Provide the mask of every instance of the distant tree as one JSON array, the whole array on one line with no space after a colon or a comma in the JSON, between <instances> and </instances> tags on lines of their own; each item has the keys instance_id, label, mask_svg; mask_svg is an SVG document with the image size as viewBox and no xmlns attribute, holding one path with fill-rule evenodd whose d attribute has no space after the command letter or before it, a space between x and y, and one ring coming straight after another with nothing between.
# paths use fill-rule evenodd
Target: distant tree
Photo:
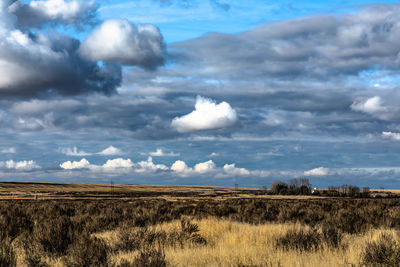
<instances>
[{"instance_id":1,"label":"distant tree","mask_svg":"<svg viewBox=\"0 0 400 267\"><path fill-rule=\"evenodd\" d=\"M288 191L289 187L287 183L280 181L274 181L271 186L271 190L273 194L288 194L289 190Z\"/></svg>"},{"instance_id":2,"label":"distant tree","mask_svg":"<svg viewBox=\"0 0 400 267\"><path fill-rule=\"evenodd\" d=\"M370 188L368 187L363 187L362 190L362 194L361 192L362 196L363 197L367 198L370 197Z\"/></svg>"},{"instance_id":3,"label":"distant tree","mask_svg":"<svg viewBox=\"0 0 400 267\"><path fill-rule=\"evenodd\" d=\"M294 178L294 179L289 180L288 184L289 188L289 192L290 194L301 195L307 195L311 194L311 185L308 179L306 178L302 178L298 179Z\"/></svg>"}]
</instances>

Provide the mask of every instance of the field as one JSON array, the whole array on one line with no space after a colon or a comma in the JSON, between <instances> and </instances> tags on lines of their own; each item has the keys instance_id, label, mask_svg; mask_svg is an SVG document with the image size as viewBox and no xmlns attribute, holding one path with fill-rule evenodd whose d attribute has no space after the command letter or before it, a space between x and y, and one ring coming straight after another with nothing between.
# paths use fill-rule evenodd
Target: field
<instances>
[{"instance_id":1,"label":"field","mask_svg":"<svg viewBox=\"0 0 400 267\"><path fill-rule=\"evenodd\" d=\"M161 186L17 183L0 183L0 266L222 266L400 266L400 200L393 191L390 198L334 198L314 196L280 196L266 195L266 189L229 188L190 186ZM375 192L374 196L384 194L388 192Z\"/></svg>"}]
</instances>

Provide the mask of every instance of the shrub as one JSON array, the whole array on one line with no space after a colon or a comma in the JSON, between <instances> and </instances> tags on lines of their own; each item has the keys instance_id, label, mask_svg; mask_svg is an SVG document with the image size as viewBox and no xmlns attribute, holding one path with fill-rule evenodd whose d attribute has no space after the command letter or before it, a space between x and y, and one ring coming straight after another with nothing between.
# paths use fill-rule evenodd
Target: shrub
<instances>
[{"instance_id":1,"label":"shrub","mask_svg":"<svg viewBox=\"0 0 400 267\"><path fill-rule=\"evenodd\" d=\"M12 267L16 266L16 259L14 251L12 247L12 246L8 240L2 240L0 244L0 267Z\"/></svg>"},{"instance_id":2,"label":"shrub","mask_svg":"<svg viewBox=\"0 0 400 267\"><path fill-rule=\"evenodd\" d=\"M377 241L373 241L368 243L362 255L362 264L369 266L400 266L400 247L399 243L394 240L392 235L386 234L382 234Z\"/></svg>"},{"instance_id":3,"label":"shrub","mask_svg":"<svg viewBox=\"0 0 400 267\"><path fill-rule=\"evenodd\" d=\"M198 233L199 231L198 226L197 224L193 224L187 219L181 219L181 224L182 238L187 240L191 240L189 241L196 244L205 244L207 243L205 239L199 234Z\"/></svg>"},{"instance_id":4,"label":"shrub","mask_svg":"<svg viewBox=\"0 0 400 267\"><path fill-rule=\"evenodd\" d=\"M292 250L290 249L301 251L306 251L315 250L319 248L321 244L321 236L315 228L307 230L302 229L298 229L300 230L292 229L288 230L284 235L277 238L275 242L276 247L286 250Z\"/></svg>"},{"instance_id":5,"label":"shrub","mask_svg":"<svg viewBox=\"0 0 400 267\"><path fill-rule=\"evenodd\" d=\"M332 247L337 248L340 244L342 240L343 236L343 235L338 229L338 228L331 224L324 224L321 229L322 235L323 236L321 236L324 242L330 247Z\"/></svg>"},{"instance_id":6,"label":"shrub","mask_svg":"<svg viewBox=\"0 0 400 267\"><path fill-rule=\"evenodd\" d=\"M97 238L92 238L88 235L82 235L71 245L68 251L67 261L67 265L73 267L85 266L89 266L104 267L109 266L108 259L108 249L105 243L101 240Z\"/></svg>"},{"instance_id":7,"label":"shrub","mask_svg":"<svg viewBox=\"0 0 400 267\"><path fill-rule=\"evenodd\" d=\"M140 251L139 255L135 257L133 264L130 266L135 267L166 267L165 255L164 251L160 248L156 249L155 248L151 248L149 249L145 249Z\"/></svg>"},{"instance_id":8,"label":"shrub","mask_svg":"<svg viewBox=\"0 0 400 267\"><path fill-rule=\"evenodd\" d=\"M69 217L63 217L49 219L43 222L38 224L34 231L34 236L39 244L41 245L44 251L50 254L61 255L65 254L66 251L74 239L74 234L73 225Z\"/></svg>"}]
</instances>

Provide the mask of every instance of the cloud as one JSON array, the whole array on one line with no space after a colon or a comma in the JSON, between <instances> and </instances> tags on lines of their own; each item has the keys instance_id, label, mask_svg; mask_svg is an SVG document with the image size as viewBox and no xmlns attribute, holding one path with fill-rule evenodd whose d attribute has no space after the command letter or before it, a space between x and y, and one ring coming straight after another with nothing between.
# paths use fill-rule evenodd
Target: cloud
<instances>
[{"instance_id":1,"label":"cloud","mask_svg":"<svg viewBox=\"0 0 400 267\"><path fill-rule=\"evenodd\" d=\"M107 162L101 166L104 168L107 169L129 168L131 168L135 165L134 164L130 159L116 158L118 159L107 160Z\"/></svg>"},{"instance_id":2,"label":"cloud","mask_svg":"<svg viewBox=\"0 0 400 267\"><path fill-rule=\"evenodd\" d=\"M218 0L210 0L210 3L214 6L225 11L229 11L230 7L230 5L226 3L223 3Z\"/></svg>"},{"instance_id":3,"label":"cloud","mask_svg":"<svg viewBox=\"0 0 400 267\"><path fill-rule=\"evenodd\" d=\"M136 163L132 162L132 160L128 158L127 159L119 158L107 160L107 162L102 165L91 164L89 161L83 158L81 161L67 161L59 165L61 168L66 170L81 169L87 169L92 172L121 173L137 172L138 173L154 173L160 171L166 171L170 168L162 164L154 164L150 156L146 161L141 161Z\"/></svg>"},{"instance_id":4,"label":"cloud","mask_svg":"<svg viewBox=\"0 0 400 267\"><path fill-rule=\"evenodd\" d=\"M215 163L211 160L208 161L196 164L194 167L194 171L202 174L205 173L207 173L215 170L216 168L216 167Z\"/></svg>"},{"instance_id":5,"label":"cloud","mask_svg":"<svg viewBox=\"0 0 400 267\"><path fill-rule=\"evenodd\" d=\"M17 152L15 148L13 147L9 147L11 148L5 148L1 150L1 153L8 154L16 154Z\"/></svg>"},{"instance_id":6,"label":"cloud","mask_svg":"<svg viewBox=\"0 0 400 267\"><path fill-rule=\"evenodd\" d=\"M69 156L88 156L93 154L89 153L88 153L82 150L77 150L79 149L75 146L72 148L64 148L60 149L61 153L62 153Z\"/></svg>"},{"instance_id":7,"label":"cloud","mask_svg":"<svg viewBox=\"0 0 400 267\"><path fill-rule=\"evenodd\" d=\"M229 175L238 176L247 176L251 174L252 173L248 170L244 168L238 168L234 165L236 164L226 164L223 166L223 170Z\"/></svg>"},{"instance_id":8,"label":"cloud","mask_svg":"<svg viewBox=\"0 0 400 267\"><path fill-rule=\"evenodd\" d=\"M42 168L36 162L32 160L26 161L27 160L21 161L7 160L9 161L0 161L0 169L14 170L19 171L29 171Z\"/></svg>"},{"instance_id":9,"label":"cloud","mask_svg":"<svg viewBox=\"0 0 400 267\"><path fill-rule=\"evenodd\" d=\"M355 102L351 105L351 108L356 111L359 111L364 112L370 114L374 114L386 111L387 110L386 108L382 106L382 99L378 96L374 96L363 101L359 101Z\"/></svg>"},{"instance_id":10,"label":"cloud","mask_svg":"<svg viewBox=\"0 0 400 267\"><path fill-rule=\"evenodd\" d=\"M155 152L150 152L149 155L155 157L175 157L181 155L178 153L171 152L167 153L162 150L164 149L159 148L157 148Z\"/></svg>"},{"instance_id":11,"label":"cloud","mask_svg":"<svg viewBox=\"0 0 400 267\"><path fill-rule=\"evenodd\" d=\"M81 46L80 53L85 57L97 61L116 62L124 65L135 66L139 66L150 69L153 69L164 64L165 45L160 30L156 27L150 24L140 25L135 25L126 20L109 20L104 22L88 36Z\"/></svg>"},{"instance_id":12,"label":"cloud","mask_svg":"<svg viewBox=\"0 0 400 267\"><path fill-rule=\"evenodd\" d=\"M326 176L330 174L330 169L323 167L318 167L304 172L304 175L307 176Z\"/></svg>"},{"instance_id":13,"label":"cloud","mask_svg":"<svg viewBox=\"0 0 400 267\"><path fill-rule=\"evenodd\" d=\"M178 160L174 162L171 167L171 170L177 173L182 176L188 176L193 173L193 169L187 166L187 165L184 161L180 160Z\"/></svg>"},{"instance_id":14,"label":"cloud","mask_svg":"<svg viewBox=\"0 0 400 267\"><path fill-rule=\"evenodd\" d=\"M161 171L165 171L169 169L166 165L160 164L154 164L152 158L153 157L148 157L147 161L142 161L135 164L135 172L143 173L144 172L149 172L151 173Z\"/></svg>"},{"instance_id":15,"label":"cloud","mask_svg":"<svg viewBox=\"0 0 400 267\"><path fill-rule=\"evenodd\" d=\"M211 157L215 157L219 156L219 153L213 152L207 156L210 158Z\"/></svg>"},{"instance_id":16,"label":"cloud","mask_svg":"<svg viewBox=\"0 0 400 267\"><path fill-rule=\"evenodd\" d=\"M67 161L61 164L60 165L61 168L66 170L81 169L90 168L91 166L89 161L84 158L79 161Z\"/></svg>"},{"instance_id":17,"label":"cloud","mask_svg":"<svg viewBox=\"0 0 400 267\"><path fill-rule=\"evenodd\" d=\"M113 146L110 146L100 152L99 152L96 154L103 155L120 155L124 154L123 151Z\"/></svg>"},{"instance_id":18,"label":"cloud","mask_svg":"<svg viewBox=\"0 0 400 267\"><path fill-rule=\"evenodd\" d=\"M41 33L28 33L15 28L2 28L0 23L0 72L4 74L0 78L0 95L7 96L16 96L25 97L36 96L46 94L57 94L70 95L93 92L99 92L109 94L113 93L121 81L121 67L117 65L106 64L100 67L94 62L81 58L78 52L79 45L79 41L70 37L53 32L48 35Z\"/></svg>"},{"instance_id":19,"label":"cloud","mask_svg":"<svg viewBox=\"0 0 400 267\"><path fill-rule=\"evenodd\" d=\"M15 1L9 8L10 11L17 16L19 25L23 27L41 26L50 23L57 24L55 23L68 24L83 24L92 22L96 16L98 6L95 1L67 0L47 0L43 1L32 1L28 4L25 4L21 1Z\"/></svg>"},{"instance_id":20,"label":"cloud","mask_svg":"<svg viewBox=\"0 0 400 267\"><path fill-rule=\"evenodd\" d=\"M195 110L188 114L181 117L177 117L172 120L171 126L181 133L205 130L218 129L230 127L235 124L237 118L236 111L226 102L222 102L217 104L210 99L205 98L198 96L196 102L195 106Z\"/></svg>"},{"instance_id":21,"label":"cloud","mask_svg":"<svg viewBox=\"0 0 400 267\"><path fill-rule=\"evenodd\" d=\"M388 132L384 132L386 131L382 132L382 138L387 139L389 139L395 141L400 141L400 133Z\"/></svg>"}]
</instances>

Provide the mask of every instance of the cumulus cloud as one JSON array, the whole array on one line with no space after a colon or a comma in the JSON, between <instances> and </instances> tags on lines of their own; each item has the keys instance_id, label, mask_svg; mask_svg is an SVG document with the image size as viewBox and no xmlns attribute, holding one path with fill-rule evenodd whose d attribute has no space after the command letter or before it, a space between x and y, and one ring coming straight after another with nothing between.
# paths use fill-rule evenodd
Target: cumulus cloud
<instances>
[{"instance_id":1,"label":"cumulus cloud","mask_svg":"<svg viewBox=\"0 0 400 267\"><path fill-rule=\"evenodd\" d=\"M13 147L9 147L11 148L5 148L1 150L1 153L8 154L16 154L17 152L15 148Z\"/></svg>"},{"instance_id":2,"label":"cumulus cloud","mask_svg":"<svg viewBox=\"0 0 400 267\"><path fill-rule=\"evenodd\" d=\"M223 166L223 170L229 175L238 176L246 176L250 175L250 171L244 168L238 168L234 165L236 164L226 164Z\"/></svg>"},{"instance_id":3,"label":"cumulus cloud","mask_svg":"<svg viewBox=\"0 0 400 267\"><path fill-rule=\"evenodd\" d=\"M395 141L400 141L400 133L390 132L384 132L386 131L382 132L382 138L387 139L389 139Z\"/></svg>"},{"instance_id":4,"label":"cumulus cloud","mask_svg":"<svg viewBox=\"0 0 400 267\"><path fill-rule=\"evenodd\" d=\"M117 62L124 65L137 66L141 66L150 69L154 69L158 66L163 65L164 61L165 45L161 34L158 28L150 24L140 25L135 25L126 20L108 20L103 23L90 34L83 43L80 49L81 54L85 57L96 61Z\"/></svg>"},{"instance_id":5,"label":"cumulus cloud","mask_svg":"<svg viewBox=\"0 0 400 267\"><path fill-rule=\"evenodd\" d=\"M216 168L216 167L215 163L211 160L208 161L196 164L194 167L194 171L202 174L205 173L207 173L215 170Z\"/></svg>"},{"instance_id":6,"label":"cumulus cloud","mask_svg":"<svg viewBox=\"0 0 400 267\"><path fill-rule=\"evenodd\" d=\"M163 151L163 149L159 148L157 148L155 152L150 152L149 155L155 157L173 157L181 155L178 153L170 152L168 153Z\"/></svg>"},{"instance_id":7,"label":"cumulus cloud","mask_svg":"<svg viewBox=\"0 0 400 267\"><path fill-rule=\"evenodd\" d=\"M168 167L162 164L155 164L150 156L146 161L142 161L135 163L130 159L117 158L108 160L102 165L91 164L89 161L84 158L79 161L67 161L59 165L61 168L66 170L81 169L87 169L92 172L121 173L135 172L140 173L155 173L161 171L168 171L169 169Z\"/></svg>"},{"instance_id":8,"label":"cumulus cloud","mask_svg":"<svg viewBox=\"0 0 400 267\"><path fill-rule=\"evenodd\" d=\"M100 67L94 62L81 58L78 52L79 44L78 40L52 32L49 36L41 32L35 33L28 33L12 26L8 28L2 28L0 23L0 71L2 74L0 78L0 94L5 95L29 96L47 93L53 94L56 93L73 95L73 94L93 92L112 93L120 83L121 79L121 68L117 65L106 64Z\"/></svg>"},{"instance_id":9,"label":"cumulus cloud","mask_svg":"<svg viewBox=\"0 0 400 267\"><path fill-rule=\"evenodd\" d=\"M152 157L148 157L147 161L141 161L135 164L135 171L138 172L151 172L151 173L159 171L165 171L169 169L166 165L160 164L155 164L152 159Z\"/></svg>"},{"instance_id":10,"label":"cumulus cloud","mask_svg":"<svg viewBox=\"0 0 400 267\"><path fill-rule=\"evenodd\" d=\"M67 161L61 164L60 165L61 168L66 170L81 169L90 168L91 166L90 162L84 158L79 161Z\"/></svg>"},{"instance_id":11,"label":"cumulus cloud","mask_svg":"<svg viewBox=\"0 0 400 267\"><path fill-rule=\"evenodd\" d=\"M120 155L124 154L123 151L111 145L100 152L97 153L97 154L106 156L109 155Z\"/></svg>"},{"instance_id":12,"label":"cumulus cloud","mask_svg":"<svg viewBox=\"0 0 400 267\"><path fill-rule=\"evenodd\" d=\"M0 169L14 170L19 171L29 171L42 168L36 162L32 160L26 161L27 160L21 161L7 160L9 161L0 161Z\"/></svg>"},{"instance_id":13,"label":"cumulus cloud","mask_svg":"<svg viewBox=\"0 0 400 267\"><path fill-rule=\"evenodd\" d=\"M19 0L10 5L9 10L18 17L18 22L20 26L25 27L40 26L48 23L79 24L91 22L96 16L98 5L93 1L71 0L56 0L32 1L26 4Z\"/></svg>"},{"instance_id":14,"label":"cumulus cloud","mask_svg":"<svg viewBox=\"0 0 400 267\"><path fill-rule=\"evenodd\" d=\"M101 166L104 168L109 169L127 168L131 168L135 165L134 164L130 159L116 158L118 159L107 160L107 162Z\"/></svg>"},{"instance_id":15,"label":"cumulus cloud","mask_svg":"<svg viewBox=\"0 0 400 267\"><path fill-rule=\"evenodd\" d=\"M386 109L383 105L382 100L379 96L375 96L362 101L353 102L351 106L352 110L359 111L371 114L374 114L386 111Z\"/></svg>"},{"instance_id":16,"label":"cumulus cloud","mask_svg":"<svg viewBox=\"0 0 400 267\"><path fill-rule=\"evenodd\" d=\"M177 173L181 176L188 176L193 173L193 169L189 167L188 166L185 162L181 160L178 160L174 162L171 167L171 170Z\"/></svg>"},{"instance_id":17,"label":"cumulus cloud","mask_svg":"<svg viewBox=\"0 0 400 267\"><path fill-rule=\"evenodd\" d=\"M323 167L318 167L304 172L304 175L307 176L326 176L330 174L330 169Z\"/></svg>"},{"instance_id":18,"label":"cumulus cloud","mask_svg":"<svg viewBox=\"0 0 400 267\"><path fill-rule=\"evenodd\" d=\"M172 120L171 126L181 133L205 130L217 129L226 128L234 125L237 119L236 111L231 107L229 103L223 102L217 104L210 99L204 98L198 95L195 106L195 110L188 114L181 117L177 117Z\"/></svg>"},{"instance_id":19,"label":"cumulus cloud","mask_svg":"<svg viewBox=\"0 0 400 267\"><path fill-rule=\"evenodd\" d=\"M86 152L82 150L77 150L79 149L75 146L72 148L64 148L60 149L61 153L62 153L69 156L88 156L93 154Z\"/></svg>"}]
</instances>

